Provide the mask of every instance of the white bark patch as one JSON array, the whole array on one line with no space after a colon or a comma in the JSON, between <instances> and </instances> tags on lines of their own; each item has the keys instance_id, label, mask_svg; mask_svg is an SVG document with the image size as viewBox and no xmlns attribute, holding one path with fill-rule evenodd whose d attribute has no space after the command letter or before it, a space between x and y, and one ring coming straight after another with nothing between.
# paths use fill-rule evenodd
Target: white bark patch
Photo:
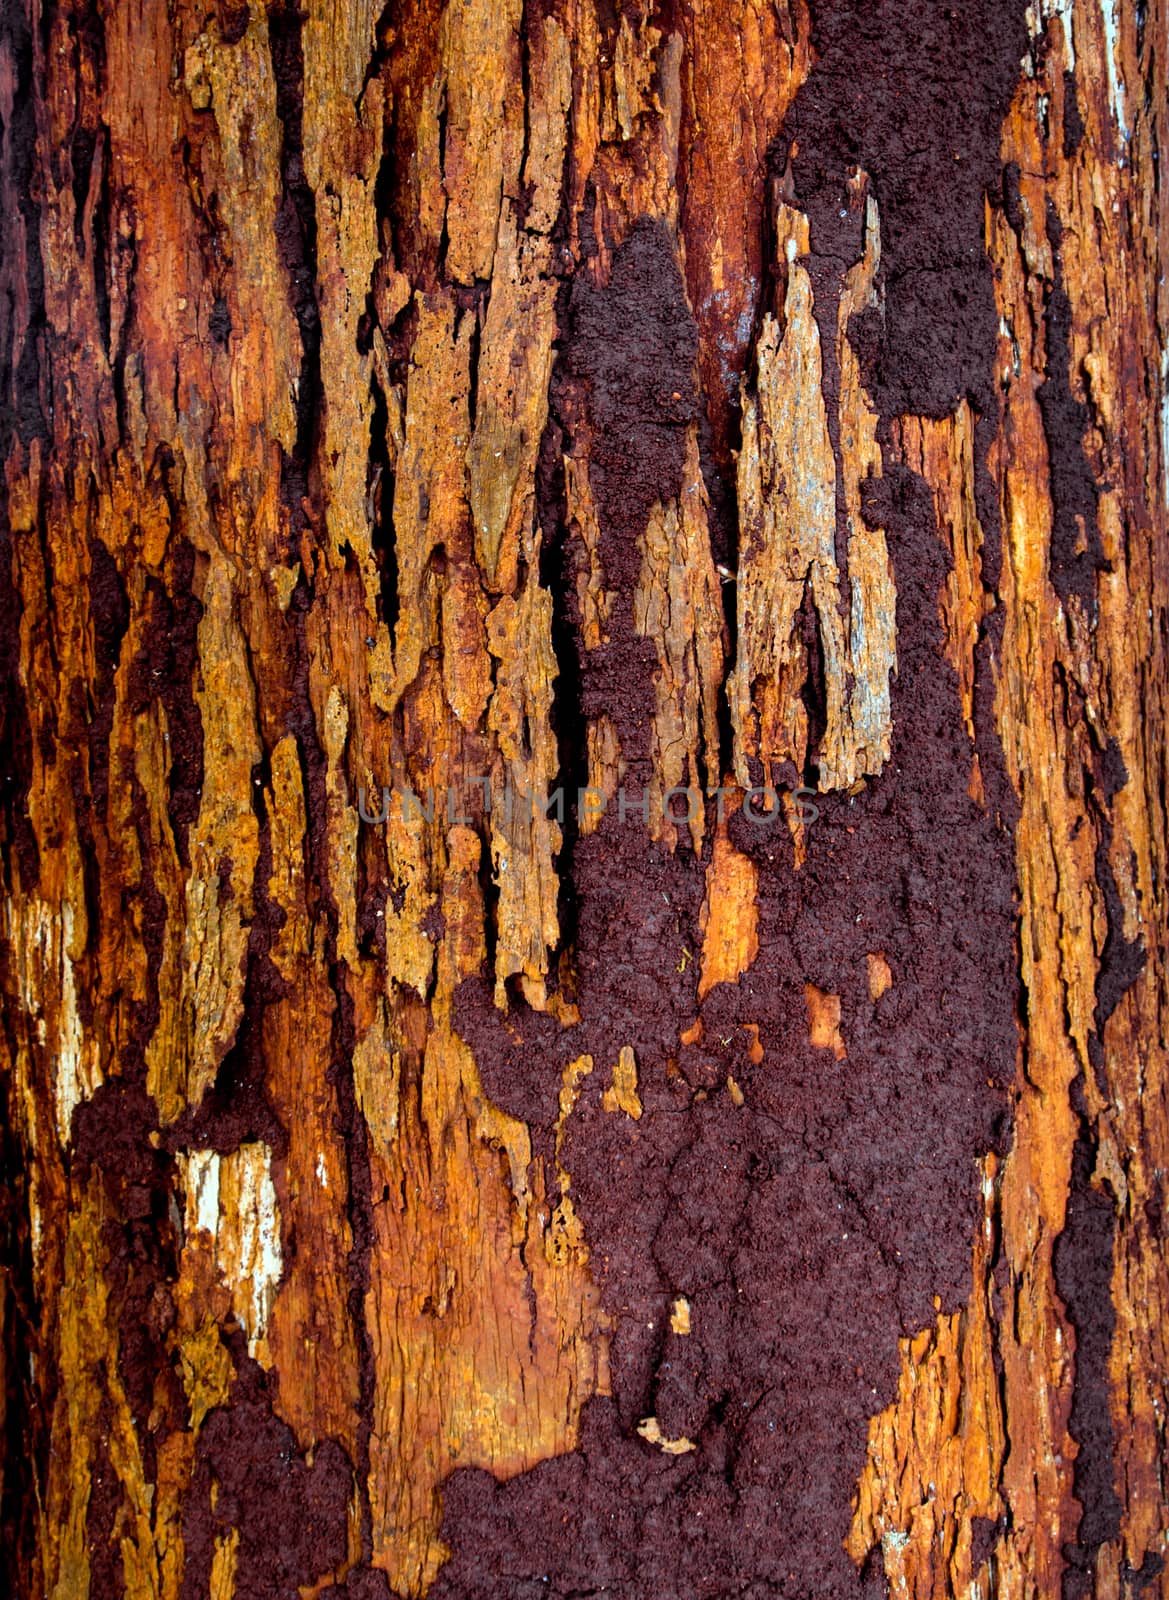
<instances>
[{"instance_id":1,"label":"white bark patch","mask_svg":"<svg viewBox=\"0 0 1169 1600\"><path fill-rule=\"evenodd\" d=\"M213 1151L193 1151L186 1159L185 1185L188 1203L188 1232L193 1223L194 1227L210 1233L213 1237L217 1236L219 1219L219 1180L220 1156Z\"/></svg>"},{"instance_id":2,"label":"white bark patch","mask_svg":"<svg viewBox=\"0 0 1169 1600\"><path fill-rule=\"evenodd\" d=\"M264 1143L250 1143L225 1156L209 1151L181 1152L178 1158L186 1199L186 1249L206 1248L209 1237L218 1274L230 1291L233 1310L247 1333L249 1354L267 1365L266 1329L282 1271L279 1209L270 1169L271 1151Z\"/></svg>"},{"instance_id":3,"label":"white bark patch","mask_svg":"<svg viewBox=\"0 0 1169 1600\"><path fill-rule=\"evenodd\" d=\"M103 1079L97 1039L85 1039L78 1008L77 988L72 953L76 929L73 905L65 900L58 909L43 900L31 898L18 908L9 898L5 904L3 931L13 953L20 1006L30 1021L35 1041L51 1055L56 1128L62 1147L69 1143L74 1109L91 1097Z\"/></svg>"},{"instance_id":4,"label":"white bark patch","mask_svg":"<svg viewBox=\"0 0 1169 1600\"><path fill-rule=\"evenodd\" d=\"M67 1143L71 1131L73 1111L96 1087L84 1066L82 1028L78 1009L74 965L68 951L73 938L74 918L72 906L66 902L62 907L62 932L60 958L61 1000L58 1021L58 1055L56 1079L56 1094L58 1131L62 1144Z\"/></svg>"},{"instance_id":5,"label":"white bark patch","mask_svg":"<svg viewBox=\"0 0 1169 1600\"><path fill-rule=\"evenodd\" d=\"M1118 70L1117 51L1119 42L1117 13L1115 0L1101 0L1101 11L1104 33L1104 50L1110 102L1122 138L1127 141L1131 135L1126 121L1125 88Z\"/></svg>"},{"instance_id":6,"label":"white bark patch","mask_svg":"<svg viewBox=\"0 0 1169 1600\"><path fill-rule=\"evenodd\" d=\"M1042 16L1045 21L1049 19L1058 19L1062 26L1064 45L1064 70L1074 70L1076 61L1073 36L1073 20L1074 0L1043 0L1042 8Z\"/></svg>"}]
</instances>

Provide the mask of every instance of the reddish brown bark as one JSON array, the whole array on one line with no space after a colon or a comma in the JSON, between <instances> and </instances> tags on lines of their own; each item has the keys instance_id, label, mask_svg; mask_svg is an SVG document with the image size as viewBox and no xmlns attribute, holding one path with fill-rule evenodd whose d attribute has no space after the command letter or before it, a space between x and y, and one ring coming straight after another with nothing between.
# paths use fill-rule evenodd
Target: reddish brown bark
<instances>
[{"instance_id":1,"label":"reddish brown bark","mask_svg":"<svg viewBox=\"0 0 1169 1600\"><path fill-rule=\"evenodd\" d=\"M5 1160L0 1518L18 1593L30 1596L624 1596L1116 1596L1165 1592L1166 1072L1167 363L1165 5L884 4L419 0L404 8L11 3L0 27L0 510Z\"/></svg>"}]
</instances>

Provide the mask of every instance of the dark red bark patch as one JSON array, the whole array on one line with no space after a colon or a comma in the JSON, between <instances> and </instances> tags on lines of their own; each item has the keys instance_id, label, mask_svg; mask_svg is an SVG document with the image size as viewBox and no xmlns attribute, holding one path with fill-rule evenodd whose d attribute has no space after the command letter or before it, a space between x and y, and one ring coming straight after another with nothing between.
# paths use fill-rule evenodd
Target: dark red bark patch
<instances>
[{"instance_id":1,"label":"dark red bark patch","mask_svg":"<svg viewBox=\"0 0 1169 1600\"><path fill-rule=\"evenodd\" d=\"M594 652L578 655L583 715L606 711L616 724L625 755L646 778L648 716L657 657L652 641L638 637L633 628L632 599L641 564L640 540L654 503L674 499L681 491L687 428L698 419L700 409L695 380L697 332L685 295L672 241L664 224L643 217L614 255L610 282L599 288L584 274L574 283L569 310L569 327L558 399L566 428L572 432L575 404L583 403L590 430L589 477L601 532L600 555L607 587L617 595L607 632L611 641Z\"/></svg>"},{"instance_id":2,"label":"dark red bark patch","mask_svg":"<svg viewBox=\"0 0 1169 1600\"><path fill-rule=\"evenodd\" d=\"M1096 1156L1096 1143L1085 1120L1075 1149L1066 1224L1053 1252L1056 1283L1075 1331L1075 1380L1069 1430L1079 1446L1074 1467L1074 1490L1082 1508L1074 1545L1064 1546L1069 1565L1063 1579L1063 1600L1079 1600L1094 1593L1094 1551L1120 1535L1121 1507L1113 1480L1115 1439L1110 1407L1109 1363L1116 1320L1112 1297L1112 1284L1116 1211L1110 1196L1092 1186L1091 1178Z\"/></svg>"},{"instance_id":3,"label":"dark red bark patch","mask_svg":"<svg viewBox=\"0 0 1169 1600\"><path fill-rule=\"evenodd\" d=\"M90 1492L86 1515L86 1536L88 1549L90 1592L96 1596L115 1596L125 1592L123 1561L117 1525L122 1502L122 1485L112 1459L109 1441L112 1433L113 1411L108 1396L103 1396L98 1415L98 1426L92 1444L93 1455L90 1477Z\"/></svg>"},{"instance_id":4,"label":"dark red bark patch","mask_svg":"<svg viewBox=\"0 0 1169 1600\"><path fill-rule=\"evenodd\" d=\"M298 1586L314 1581L341 1562L346 1552L346 1509L352 1486L352 1470L342 1447L331 1439L317 1446L310 1466L298 1451L292 1430L274 1415L263 1370L244 1355L233 1390L231 1406L210 1413L200 1433L191 1487L184 1507L183 1538L186 1553L182 1593L185 1600L207 1595L215 1540L238 1528L236 1595L242 1600L295 1600ZM212 1507L212 1482L217 1486Z\"/></svg>"},{"instance_id":5,"label":"dark red bark patch","mask_svg":"<svg viewBox=\"0 0 1169 1600\"><path fill-rule=\"evenodd\" d=\"M677 493L686 425L696 413L693 333L667 238L643 223L615 256L609 286L574 288L565 333L559 425L569 445L586 433L607 584L620 590L607 650L572 653L582 718L606 710L621 730L628 806L570 848L580 1026L560 1033L518 1004L503 1030L482 986L463 986L455 1013L494 1099L550 1136L563 1064L587 1050L597 1062L567 1126L563 1152L606 1306L617 1320L612 1352L613 1398L588 1404L580 1450L502 1485L481 1473L457 1473L447 1486L444 1536L454 1548L434 1600L617 1593L632 1600L685 1596L860 1596L884 1592L877 1559L859 1573L842 1550L871 1416L896 1394L899 1338L966 1300L978 1202L977 1157L1006 1143L1017 1037L1014 803L980 681L976 746L990 804L982 812L967 794L973 750L961 720L957 681L943 654L937 599L948 566L927 486L903 469L869 485L869 512L887 529L899 597L893 757L860 796L822 796L800 872L786 830L736 817L731 836L760 868L760 953L747 975L697 1001L695 972L705 868L683 844L675 856L652 844L634 801L646 785L653 664L629 626L641 535L652 501ZM999 180L998 136L1024 43L1021 5L891 7L817 8L818 63L790 118L798 199L810 211L817 310L834 318L841 274L860 254L855 210L840 223L841 197L853 166L867 169L881 207L887 324L854 329L883 412L947 413L963 395L989 413L996 323L982 236L984 187ZM635 1048L643 1113L638 1122L603 1111L600 1098L622 1044ZM805 984L840 997L845 1060L810 1044ZM636 1424L648 1415L698 1449L673 1459L639 1438ZM893 986L874 1003L868 991L866 955L879 949L893 970ZM691 1335L670 1332L670 1305L679 1294L691 1302ZM701 1012L703 1039L683 1050L677 1036ZM746 1097L736 1108L725 1086L731 1073ZM764 1059L751 1060L756 1027Z\"/></svg>"},{"instance_id":6,"label":"dark red bark patch","mask_svg":"<svg viewBox=\"0 0 1169 1600\"><path fill-rule=\"evenodd\" d=\"M322 1592L321 1600L395 1600L395 1593L391 1588L385 1573L379 1568L359 1567L349 1573L344 1583L330 1587Z\"/></svg>"},{"instance_id":7,"label":"dark red bark patch","mask_svg":"<svg viewBox=\"0 0 1169 1600\"><path fill-rule=\"evenodd\" d=\"M990 268L982 245L984 191L997 179L1001 129L1028 42L1023 6L1016 0L981 0L964 5L935 0L871 0L864 4L815 4L812 8L812 40L817 60L783 131L794 144L793 174L797 199L811 217L813 253L846 266L857 258L855 214L848 204L846 181L856 167L867 172L880 209L886 340L879 375L879 407L886 417L903 412L945 416L964 395L984 414L993 410L991 368L997 325Z\"/></svg>"},{"instance_id":8,"label":"dark red bark patch","mask_svg":"<svg viewBox=\"0 0 1169 1600\"><path fill-rule=\"evenodd\" d=\"M1084 440L1090 421L1089 407L1074 395L1070 342L1073 312L1063 281L1061 253L1062 229L1054 204L1049 199L1045 226L1055 265L1055 278L1047 296L1044 320L1046 376L1037 393L1048 450L1053 519L1050 554L1052 583L1065 605L1072 594L1078 595L1089 619L1095 612L1095 573L1105 565L1098 523L1098 486L1084 450Z\"/></svg>"},{"instance_id":9,"label":"dark red bark patch","mask_svg":"<svg viewBox=\"0 0 1169 1600\"><path fill-rule=\"evenodd\" d=\"M946 568L927 489L905 472L888 475L883 509L897 572L901 650L893 761L860 797L820 797L803 870L796 874L786 833L736 818L732 835L760 866L760 956L738 985L716 988L702 1005L703 1042L679 1051L677 1034L697 1015L694 970L679 954L696 948L704 869L690 854L652 847L636 811L623 824L613 813L575 849L580 1026L558 1036L546 1020L516 1008L519 1043L492 1021L486 993L464 988L457 1013L495 1100L547 1129L555 1115L559 1065L588 1049L598 1063L570 1120L563 1151L607 1306L619 1319L612 1352L614 1401L590 1407L592 1449L500 1487L478 1479L448 1501L446 1532L456 1549L438 1594L483 1597L513 1593L483 1551L530 1542L553 1595L577 1592L581 1563L623 1595L759 1593L798 1594L814 1569L820 1596L863 1594L866 1582L841 1551L870 1416L893 1398L899 1365L896 1340L967 1296L978 1153L1002 1144L1017 1040L1012 818L980 813L966 794L971 748L961 723L956 679L941 655L936 599ZM600 1097L621 1044L635 1046L644 1114L638 1123L602 1111ZM840 995L847 1060L810 1046L804 984ZM695 1439L696 1454L671 1461L636 1436L637 1422L654 1414L666 1435ZM868 995L866 954L882 949L894 973L893 987L875 1004ZM692 1335L669 1332L670 1302L679 1294L691 1301ZM992 783L1002 764L994 743L979 744ZM559 1504L574 1505L573 1536L557 1528ZM750 1061L751 1025L758 1026L765 1059ZM736 1109L724 1087L730 1072L747 1102Z\"/></svg>"}]
</instances>

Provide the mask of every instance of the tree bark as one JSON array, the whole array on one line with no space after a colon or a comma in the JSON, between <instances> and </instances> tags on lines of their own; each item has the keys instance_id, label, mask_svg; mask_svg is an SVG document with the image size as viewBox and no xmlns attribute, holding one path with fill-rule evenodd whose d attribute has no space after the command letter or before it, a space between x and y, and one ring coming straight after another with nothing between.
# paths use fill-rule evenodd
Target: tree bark
<instances>
[{"instance_id":1,"label":"tree bark","mask_svg":"<svg viewBox=\"0 0 1169 1600\"><path fill-rule=\"evenodd\" d=\"M16 1594L73 1598L676 1596L1169 1596L1166 1495L1169 565L1169 237L1159 157L1169 147L1166 0L842 4L832 0L403 0L402 5L9 0L0 25L0 516L5 1162L0 1519Z\"/></svg>"}]
</instances>

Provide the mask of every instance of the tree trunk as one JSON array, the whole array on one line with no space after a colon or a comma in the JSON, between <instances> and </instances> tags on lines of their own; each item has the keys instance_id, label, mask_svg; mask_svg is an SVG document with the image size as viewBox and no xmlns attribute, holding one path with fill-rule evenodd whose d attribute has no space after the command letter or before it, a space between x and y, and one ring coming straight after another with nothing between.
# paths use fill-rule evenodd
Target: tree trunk
<instances>
[{"instance_id":1,"label":"tree trunk","mask_svg":"<svg viewBox=\"0 0 1169 1600\"><path fill-rule=\"evenodd\" d=\"M403 0L402 5L8 0L0 43L4 952L3 1535L18 1595L72 1597L737 1597L1166 1595L1168 996L1169 386L1167 0L972 0L964 6L769 0Z\"/></svg>"}]
</instances>

